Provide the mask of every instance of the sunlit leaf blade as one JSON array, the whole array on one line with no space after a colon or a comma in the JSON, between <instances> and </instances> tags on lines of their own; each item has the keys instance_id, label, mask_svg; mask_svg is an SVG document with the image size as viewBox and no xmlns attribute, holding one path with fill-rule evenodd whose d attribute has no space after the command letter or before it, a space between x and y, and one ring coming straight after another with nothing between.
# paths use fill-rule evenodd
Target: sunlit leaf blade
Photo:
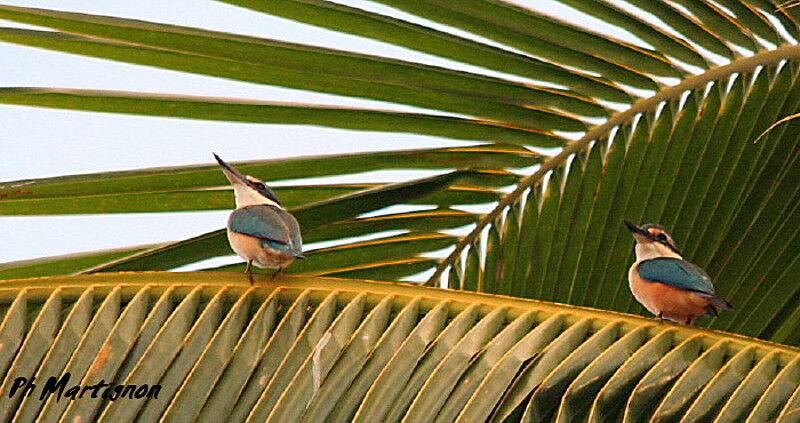
<instances>
[{"instance_id":1,"label":"sunlit leaf blade","mask_svg":"<svg viewBox=\"0 0 800 423\"><path fill-rule=\"evenodd\" d=\"M388 237L318 249L311 249L303 252L307 259L293 263L285 272L289 274L319 276L326 275L333 275L343 272L366 271L366 269L409 261L421 254L447 247L453 243L454 237L447 235L435 233L413 233ZM241 263L210 269L216 271L241 271L245 270L245 264ZM412 262L419 266L424 263L428 267L419 269L418 272L431 268L434 263L429 260Z\"/></svg>"},{"instance_id":2,"label":"sunlit leaf blade","mask_svg":"<svg viewBox=\"0 0 800 423\"><path fill-rule=\"evenodd\" d=\"M614 372L619 372L622 363L631 359L632 355L643 350L643 345L648 337L647 333L650 328L642 327L637 330L629 331L603 353L603 357L599 357L587 366L575 379L564 393L562 397L562 404L558 412L557 421L569 421L575 419L590 409L593 399L597 397L601 389L609 385L609 381ZM661 335L657 334L651 341Z\"/></svg>"},{"instance_id":3,"label":"sunlit leaf blade","mask_svg":"<svg viewBox=\"0 0 800 423\"><path fill-rule=\"evenodd\" d=\"M744 27L761 37L774 44L778 45L785 41L778 32L765 16L760 13L755 7L749 5L746 1L738 0L720 0L720 5L732 11L735 18L739 20Z\"/></svg>"},{"instance_id":4,"label":"sunlit leaf blade","mask_svg":"<svg viewBox=\"0 0 800 423\"><path fill-rule=\"evenodd\" d=\"M759 50L747 29L720 8L710 3L696 1L694 0L677 0L677 3L685 7L710 29L726 39L730 40L738 45L754 51Z\"/></svg>"},{"instance_id":5,"label":"sunlit leaf blade","mask_svg":"<svg viewBox=\"0 0 800 423\"><path fill-rule=\"evenodd\" d=\"M517 252L520 244L519 221L520 210L511 209L505 219L503 231L500 236L499 248L505 249L496 266L495 277L499 280L499 285L504 293L509 294L513 285L513 279L517 268L523 265L517 262L518 257Z\"/></svg>"},{"instance_id":6,"label":"sunlit leaf blade","mask_svg":"<svg viewBox=\"0 0 800 423\"><path fill-rule=\"evenodd\" d=\"M558 0L577 9L601 19L611 24L624 28L650 44L663 54L671 55L689 64L705 68L709 66L700 53L683 40L647 23L639 18L614 5L598 0L581 1L577 0Z\"/></svg>"},{"instance_id":7,"label":"sunlit leaf blade","mask_svg":"<svg viewBox=\"0 0 800 423\"><path fill-rule=\"evenodd\" d=\"M323 201L309 204L290 210L297 219L303 231L310 231L334 223L353 219L364 213L380 209L398 203L397 199L401 198L405 201L421 198L439 192L471 173L466 171L459 171L428 178L407 182L387 185L365 190ZM219 230L185 240L152 249L89 269L88 272L153 269L165 270L192 263L209 258L232 254L224 230Z\"/></svg>"},{"instance_id":8,"label":"sunlit leaf blade","mask_svg":"<svg viewBox=\"0 0 800 423\"><path fill-rule=\"evenodd\" d=\"M326 272L324 276L354 279L380 280L384 279L397 280L402 280L413 275L427 271L436 266L437 259L431 258L426 258L412 258L408 259L374 263L366 265L359 265L349 268L337 269L331 272Z\"/></svg>"},{"instance_id":9,"label":"sunlit leaf blade","mask_svg":"<svg viewBox=\"0 0 800 423\"><path fill-rule=\"evenodd\" d=\"M628 102L632 100L628 94L606 81L582 74L524 55L518 54L403 20L336 3L320 0L290 0L267 2L247 0L224 0L225 2L254 10L340 31L356 34L491 69L566 86L582 94L617 102Z\"/></svg>"},{"instance_id":10,"label":"sunlit leaf blade","mask_svg":"<svg viewBox=\"0 0 800 423\"><path fill-rule=\"evenodd\" d=\"M393 131L404 127L408 132L473 140L491 140L543 146L559 146L558 137L549 133L502 125L487 121L419 114L391 112L341 107L326 107L309 105L270 103L232 99L161 95L111 91L79 90L39 88L0 88L0 103L16 105L99 112L251 123L316 125L340 128L379 131ZM581 129L583 125L568 123L566 129ZM577 122L568 117L564 121Z\"/></svg>"},{"instance_id":11,"label":"sunlit leaf blade","mask_svg":"<svg viewBox=\"0 0 800 423\"><path fill-rule=\"evenodd\" d=\"M535 242L540 248L535 251L532 260L531 268L535 271L528 274L531 282L529 285L534 298L544 298L553 296L550 290L551 285L544 282L545 270L550 258L550 249L552 241L555 239L555 233L558 228L553 224L540 224L537 228ZM542 195L540 206L539 222L556 222L560 211L559 206L561 192L560 189L560 182L563 177L563 168L553 172L551 177L553 182Z\"/></svg>"},{"instance_id":12,"label":"sunlit leaf blade","mask_svg":"<svg viewBox=\"0 0 800 423\"><path fill-rule=\"evenodd\" d=\"M790 10L793 8L786 8L781 5L784 3L777 0L748 0L747 2L763 11L764 11L776 17L776 18L787 31L792 36L796 39L800 34L800 29L797 28L800 23L800 20L797 16L792 14L797 12Z\"/></svg>"},{"instance_id":13,"label":"sunlit leaf blade","mask_svg":"<svg viewBox=\"0 0 800 423\"><path fill-rule=\"evenodd\" d=\"M340 155L306 156L243 162L231 162L238 170L266 181L271 181L341 175L387 169L419 169L426 170L463 168L488 169L521 168L531 166L541 161L540 155L521 147L505 144L486 144L482 145L445 148L386 151ZM138 192L156 192L163 191L184 192L226 186L230 184L215 164L98 173L6 182L0 184L0 202L39 198L56 198ZM292 195L290 190L304 188L288 187L274 187L278 190L287 190L285 195ZM353 189L365 189L351 183ZM343 183L340 189L348 190Z\"/></svg>"},{"instance_id":14,"label":"sunlit leaf blade","mask_svg":"<svg viewBox=\"0 0 800 423\"><path fill-rule=\"evenodd\" d=\"M611 376L600 389L592 400L588 421L594 423L607 420L616 417L621 414L619 404L625 401L625 397L629 396L639 380L675 346L674 341L675 333L671 327L652 335L647 341L626 360L627 364L617 368ZM570 411L568 407L561 408L566 413ZM604 363L600 363L598 367L604 367Z\"/></svg>"},{"instance_id":15,"label":"sunlit leaf blade","mask_svg":"<svg viewBox=\"0 0 800 423\"><path fill-rule=\"evenodd\" d=\"M526 31L528 27L521 29L512 21L502 20L497 16L491 16L488 26L486 16L474 16L459 10L459 3L430 2L422 3L405 0L385 0L381 2L413 14L469 31L508 45L550 61L581 69L589 69L600 74L612 81L647 89L657 89L655 82L644 74L596 56L572 49L563 47L545 40L533 37ZM490 5L493 11L506 12L502 6ZM518 16L517 12L509 11L514 17Z\"/></svg>"},{"instance_id":16,"label":"sunlit leaf blade","mask_svg":"<svg viewBox=\"0 0 800 423\"><path fill-rule=\"evenodd\" d=\"M713 230L711 222L730 221L731 213L723 210L732 210L743 184L727 184L722 181L742 180L751 175L750 169L747 165L739 166L734 165L757 155L758 147L755 142L738 143L730 139L716 168L697 217L690 232L703 238L704 242L695 246L696 250L686 251L694 256L709 257L712 251L718 248L722 234ZM730 137L749 139L758 138L753 128L757 125L761 127L775 120L779 108L786 96L778 92L774 104L767 105L766 100L773 100L767 94L770 83L774 83L776 89L780 89L786 78L776 81L769 72L764 71L759 74L751 87L737 123ZM791 67L787 67L783 73L790 74ZM708 163L704 166L710 167L712 163Z\"/></svg>"},{"instance_id":17,"label":"sunlit leaf blade","mask_svg":"<svg viewBox=\"0 0 800 423\"><path fill-rule=\"evenodd\" d=\"M702 339L696 335L684 340L676 345L647 370L645 374L639 377L628 398L624 413L624 419L634 419L645 418L652 413L669 389L681 375L693 362L697 362L701 353ZM648 407L642 407L645 403Z\"/></svg>"},{"instance_id":18,"label":"sunlit leaf blade","mask_svg":"<svg viewBox=\"0 0 800 423\"><path fill-rule=\"evenodd\" d=\"M0 39L20 44L138 64L264 84L276 84L296 88L308 89L334 94L359 96L379 100L396 102L468 115L489 116L496 120L512 122L516 120L519 126L524 126L530 129L547 128L548 122L572 129L580 127L579 121L560 112L549 112L528 103L539 104L541 100L549 98L553 100L543 103L572 109L572 103L577 107L576 111L590 115L607 115L598 105L586 99L551 89L535 90L518 86L529 98L520 104L509 104L506 100L496 103L487 98L475 99L447 92L423 94L402 84L385 84L375 80L365 84L362 79L339 77L291 68L276 68L268 64L238 64L229 60L93 39L58 33L0 28ZM496 109L501 109L505 115L498 115Z\"/></svg>"},{"instance_id":19,"label":"sunlit leaf blade","mask_svg":"<svg viewBox=\"0 0 800 423\"><path fill-rule=\"evenodd\" d=\"M719 294L733 303L737 310L697 323L769 339L777 333L780 339L789 343L788 331L798 326L797 278L792 275L800 233L793 224L798 217L798 133L800 126L796 121L785 121L756 143L757 136L783 117L798 113L800 97L792 87L798 82L798 67L792 63L762 68L757 74L733 74L734 81L716 81L705 94L695 91L684 101L663 102L659 111L643 114L630 136L620 128L598 166L583 166L584 152L574 157L566 174L562 167L555 168L548 180L539 180L533 189L544 193L535 215L529 211L520 218L538 220L529 270L522 293L529 297L649 314L632 298L627 285L627 268L635 261L630 247L632 238L622 223L623 218L638 223L656 222L666 225L686 259L708 269ZM505 292L509 289L482 274L495 271L488 266L495 258L484 258L485 267L463 269L469 277L490 282L478 287L490 292ZM586 236L567 235L570 227L585 225ZM603 196L579 195L597 186ZM495 256L502 251L491 247L491 239L487 240L487 253ZM570 257L582 249L578 262ZM490 221L490 232L498 224ZM598 151L596 143L588 154ZM452 255L443 263L451 265ZM580 211L587 206L592 212Z\"/></svg>"},{"instance_id":20,"label":"sunlit leaf blade","mask_svg":"<svg viewBox=\"0 0 800 423\"><path fill-rule=\"evenodd\" d=\"M0 279L17 279L22 278L73 274L92 267L155 248L155 245L144 245L136 247L126 247L118 249L88 252L40 258L36 259L8 262L0 264Z\"/></svg>"},{"instance_id":21,"label":"sunlit leaf blade","mask_svg":"<svg viewBox=\"0 0 800 423\"><path fill-rule=\"evenodd\" d=\"M228 184L217 166L199 166L123 172L115 172L11 182L0 185L0 214L10 215L81 214L208 210L228 209L232 207L232 193L228 188L218 189L223 184ZM236 164L237 168L266 180L310 176L320 176L373 170L387 167L400 168L446 169L462 166L494 168L527 166L538 162L538 155L515 146L488 145L471 147L355 154L348 156L326 156L271 160ZM419 198L402 199L408 204L430 204L441 206L488 203L496 200L500 194L494 188L515 184L519 177L513 174L497 170L474 172L463 177L457 186ZM286 206L292 208L368 189L380 187L384 184L350 184L275 186L278 196Z\"/></svg>"},{"instance_id":22,"label":"sunlit leaf blade","mask_svg":"<svg viewBox=\"0 0 800 423\"><path fill-rule=\"evenodd\" d=\"M330 223L356 217L361 214L399 203L398 199L405 201L412 201L441 191L475 174L471 171L456 171L450 173L422 179L376 187L326 201L306 205L292 211L302 226L311 229Z\"/></svg>"},{"instance_id":23,"label":"sunlit leaf blade","mask_svg":"<svg viewBox=\"0 0 800 423\"><path fill-rule=\"evenodd\" d=\"M354 237L388 231L399 230L433 231L464 226L474 222L478 215L453 209L436 208L436 209L359 218L354 220L335 222L316 228L304 231L303 238L305 243L309 243Z\"/></svg>"},{"instance_id":24,"label":"sunlit leaf blade","mask_svg":"<svg viewBox=\"0 0 800 423\"><path fill-rule=\"evenodd\" d=\"M0 17L61 30L65 32L96 36L100 38L131 42L141 46L159 47L181 52L186 52L238 61L248 65L260 64L287 68L295 72L301 69L349 78L359 75L366 75L381 68L392 68L396 71L374 82L386 83L387 87L398 84L435 88L436 84L448 81L457 82L459 76L472 79L472 84L466 85L462 84L450 85L452 89L463 90L467 87L479 88L475 84L494 83L496 88L503 86L524 94L525 86L511 84L503 80L427 66L408 64L404 67L403 62L370 56L256 38L190 28L117 18L37 9L2 6L0 10ZM532 101L541 101L552 94L544 90L538 100L534 97L528 97ZM488 99L487 94L473 91L473 96ZM298 60L302 60L302 66L292 66ZM494 96L502 93L493 91ZM569 95L562 100L569 101ZM279 83L285 85L289 81Z\"/></svg>"},{"instance_id":25,"label":"sunlit leaf blade","mask_svg":"<svg viewBox=\"0 0 800 423\"><path fill-rule=\"evenodd\" d=\"M746 81L742 78L737 78L727 96L724 100L714 129L708 136L708 140L699 158L701 165L694 174L687 191L696 193L699 197L695 198L688 197L680 204L681 216L673 225L672 232L681 239L688 239L692 233L692 226L695 220L701 217L700 213L705 197L713 180L714 174L721 162L722 154L726 149L722 148L731 144L731 138L733 134L733 128L743 112L742 108L744 97L746 93ZM721 140L721 145L717 148L711 147L716 140Z\"/></svg>"},{"instance_id":26,"label":"sunlit leaf blade","mask_svg":"<svg viewBox=\"0 0 800 423\"><path fill-rule=\"evenodd\" d=\"M661 324L636 316L544 302L351 279L289 276L272 281L260 274L254 286L237 274L220 272L182 273L150 272L6 281L0 289L0 337L11 352L0 356L19 370L23 357L55 374L71 369L71 379L92 383L99 376L113 383L148 386L136 400L108 401L86 397L87 401L55 400L57 393L35 402L31 397L16 401L4 394L0 407L8 419L57 418L80 415L106 422L143 415L155 421L167 416L180 420L239 421L251 417L274 422L288 416L299 421L340 420L340 412L362 422L380 412L391 421L412 420L421 413L460 423L486 421L494 410L513 410L514 400L522 398L524 407L569 421L580 392L583 413L644 419L682 409L724 422L742 421L746 416L772 418L793 405L800 380L798 349L722 332L711 332L684 325ZM605 396L623 382L633 391L615 402L591 401ZM746 411L733 412L745 394L751 407ZM144 393L160 385L158 398ZM5 378L4 392L12 379ZM746 394L739 384L751 387ZM224 387L228 397L217 394Z\"/></svg>"},{"instance_id":27,"label":"sunlit leaf blade","mask_svg":"<svg viewBox=\"0 0 800 423\"><path fill-rule=\"evenodd\" d=\"M569 232L565 234L562 250L556 255L560 261L558 268L553 267L553 271L559 271L551 277L558 280L564 280L573 276L575 272L579 270L579 262L580 252L584 244L576 242L566 242L569 240L582 238L591 232L590 221L592 209L592 200L586 196L595 196L596 183L590 178L584 178L577 194L580 198L574 199L578 206L570 206L575 208L574 215L570 217L570 221L576 223L569 226ZM577 157L578 163L572 164L583 166L583 175L597 172L602 165L603 147L599 144L595 144L589 152L587 158ZM556 298L565 298L571 299L578 296L580 291L572 284L557 287Z\"/></svg>"},{"instance_id":28,"label":"sunlit leaf blade","mask_svg":"<svg viewBox=\"0 0 800 423\"><path fill-rule=\"evenodd\" d=\"M437 1L430 5L418 3L412 6L409 1L391 1L385 0L381 2L424 15L447 10L453 15L450 19L460 23L478 20L511 30L540 41L588 54L597 53L589 46L596 46L603 51L602 56L612 61L630 67L635 67L645 72L661 75L678 76L679 74L666 61L656 54L632 46L548 16L531 9L502 2L487 2L471 0L456 3Z\"/></svg>"},{"instance_id":29,"label":"sunlit leaf blade","mask_svg":"<svg viewBox=\"0 0 800 423\"><path fill-rule=\"evenodd\" d=\"M580 304L594 300L598 293L598 289L589 289L594 284L591 276L595 268L599 266L599 260L595 258L601 253L600 248L605 239L604 230L594 230L590 228L607 227L609 222L613 220L610 215L613 209L609 206L615 201L617 189L620 183L625 154L623 139L630 137L630 128L622 127L614 136L609 147L604 151L605 155L604 162L607 176L602 179L599 184L588 223L587 230L580 245L581 251L576 265L571 274L567 273L566 278L571 277L573 281L570 288L572 295L568 295L569 301ZM578 264L587 261L592 262L592 267L582 267ZM601 145L605 144L606 140L602 140Z\"/></svg>"},{"instance_id":30,"label":"sunlit leaf blade","mask_svg":"<svg viewBox=\"0 0 800 423\"><path fill-rule=\"evenodd\" d=\"M55 289L39 310L38 316L29 329L29 335L19 348L13 361L7 371L2 384L4 391L16 381L15 374L25 374L30 375L34 374L46 351L53 342L61 320L62 295L60 289ZM0 402L0 416L5 420L9 420L14 408L18 407L22 398L9 396L8 399L4 396Z\"/></svg>"},{"instance_id":31,"label":"sunlit leaf blade","mask_svg":"<svg viewBox=\"0 0 800 423\"><path fill-rule=\"evenodd\" d=\"M488 260L483 263L486 270L484 273L484 280L479 283L481 284L487 283L488 280L496 283L495 281L499 280L498 275L498 270L503 258L501 253L490 257L487 255ZM499 249L501 243L499 230L495 228L491 228L487 234L487 249Z\"/></svg>"},{"instance_id":32,"label":"sunlit leaf blade","mask_svg":"<svg viewBox=\"0 0 800 423\"><path fill-rule=\"evenodd\" d=\"M629 0L630 3L658 17L668 25L669 25L691 40L712 52L731 59L735 57L734 52L725 43L721 37L700 22L686 15L679 9L666 2L655 2L648 0Z\"/></svg>"},{"instance_id":33,"label":"sunlit leaf blade","mask_svg":"<svg viewBox=\"0 0 800 423\"><path fill-rule=\"evenodd\" d=\"M327 75L355 84L361 88L349 94L362 96L366 93L373 92L369 97L390 95L405 96L408 103L473 115L491 115L499 119L499 111L524 117L524 110L515 106L564 107L566 111L581 113L601 113L604 109L589 99L545 89L540 89L480 75L365 55L270 40L134 20L3 6L0 10L0 17L20 22L49 27L67 32L129 43L137 55L158 54L153 48L169 50L189 55L193 58L199 55L230 61L244 67L258 68L265 65L282 75L302 69L318 78ZM408 86L436 94L414 98ZM8 41L27 42L18 30L9 34ZM59 44L60 38L56 35L43 42L46 46ZM276 79L273 84L292 86L290 77L285 82ZM380 72L387 76L377 80L369 76ZM365 82L374 79L372 90ZM47 34L27 34L31 36L47 37ZM382 94L374 89L385 86ZM481 102L487 103L493 107L481 107ZM547 114L540 114L541 118L548 118Z\"/></svg>"},{"instance_id":34,"label":"sunlit leaf blade","mask_svg":"<svg viewBox=\"0 0 800 423\"><path fill-rule=\"evenodd\" d=\"M217 190L173 191L113 194L107 194L95 196L77 196L61 198L39 198L24 200L11 200L0 202L0 215L36 215L163 212L178 211L216 210L233 208L233 195L230 189ZM274 190L286 207L299 207L303 205L357 192L362 190L377 188L386 184L346 184L282 187ZM408 201L407 204L426 204L446 207L458 204L475 204L488 203L496 200L501 194L493 189L466 185L462 187L456 187L418 199ZM480 181L492 182L494 178L474 178Z\"/></svg>"}]
</instances>

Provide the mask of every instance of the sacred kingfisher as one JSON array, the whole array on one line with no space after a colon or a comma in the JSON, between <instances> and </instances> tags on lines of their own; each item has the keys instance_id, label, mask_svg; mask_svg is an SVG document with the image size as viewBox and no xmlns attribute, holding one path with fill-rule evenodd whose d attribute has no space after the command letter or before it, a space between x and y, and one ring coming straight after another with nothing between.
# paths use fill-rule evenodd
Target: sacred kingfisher
<instances>
[{"instance_id":1,"label":"sacred kingfisher","mask_svg":"<svg viewBox=\"0 0 800 423\"><path fill-rule=\"evenodd\" d=\"M631 291L638 302L659 318L692 325L699 316L717 316L719 310L730 310L734 308L725 300L715 295L713 284L705 271L699 267L684 260L671 237L662 226L655 224L646 224L640 227L626 220L624 223L631 232L636 242L635 246L636 262L630 267L628 279Z\"/></svg>"},{"instance_id":2,"label":"sacred kingfisher","mask_svg":"<svg viewBox=\"0 0 800 423\"><path fill-rule=\"evenodd\" d=\"M282 273L284 269L296 259L303 259L301 232L297 221L292 214L285 210L273 191L262 181L249 175L245 176L214 154L223 172L234 188L236 208L230 215L227 225L227 236L232 249L247 262L246 272L252 285L252 265L263 268L276 268L273 279Z\"/></svg>"}]
</instances>

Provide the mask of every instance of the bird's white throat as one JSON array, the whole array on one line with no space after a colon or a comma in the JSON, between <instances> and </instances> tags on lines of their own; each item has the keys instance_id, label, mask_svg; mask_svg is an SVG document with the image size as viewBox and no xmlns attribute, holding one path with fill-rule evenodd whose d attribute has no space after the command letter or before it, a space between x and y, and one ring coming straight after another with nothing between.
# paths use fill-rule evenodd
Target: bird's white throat
<instances>
[{"instance_id":1,"label":"bird's white throat","mask_svg":"<svg viewBox=\"0 0 800 423\"><path fill-rule=\"evenodd\" d=\"M265 197L255 190L243 184L237 184L239 183L233 185L235 194L236 207L240 208L252 205L270 205L282 208L279 204L269 198Z\"/></svg>"},{"instance_id":2,"label":"bird's white throat","mask_svg":"<svg viewBox=\"0 0 800 423\"><path fill-rule=\"evenodd\" d=\"M659 257L672 257L674 258L683 259L681 256L673 251L668 247L658 242L651 242L643 243L637 242L635 248L637 262L651 259Z\"/></svg>"}]
</instances>

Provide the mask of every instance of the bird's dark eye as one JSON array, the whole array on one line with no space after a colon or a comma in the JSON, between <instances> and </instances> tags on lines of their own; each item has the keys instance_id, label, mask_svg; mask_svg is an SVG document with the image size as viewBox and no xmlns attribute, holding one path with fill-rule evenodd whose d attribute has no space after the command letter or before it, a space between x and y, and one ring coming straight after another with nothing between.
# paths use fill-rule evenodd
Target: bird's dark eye
<instances>
[{"instance_id":1,"label":"bird's dark eye","mask_svg":"<svg viewBox=\"0 0 800 423\"><path fill-rule=\"evenodd\" d=\"M659 235L658 233L657 239L662 242L666 242L667 241L667 237L664 233L660 233Z\"/></svg>"}]
</instances>

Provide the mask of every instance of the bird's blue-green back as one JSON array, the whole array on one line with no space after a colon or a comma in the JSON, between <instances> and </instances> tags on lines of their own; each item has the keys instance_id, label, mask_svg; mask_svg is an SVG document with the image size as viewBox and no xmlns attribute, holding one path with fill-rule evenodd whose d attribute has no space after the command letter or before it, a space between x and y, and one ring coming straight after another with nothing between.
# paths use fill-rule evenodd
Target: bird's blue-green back
<instances>
[{"instance_id":1,"label":"bird's blue-green back","mask_svg":"<svg viewBox=\"0 0 800 423\"><path fill-rule=\"evenodd\" d=\"M704 270L693 264L680 259L668 257L660 257L643 261L638 266L639 274L641 278L648 281L659 282L679 288L709 294L714 294L714 288L710 278Z\"/></svg>"},{"instance_id":2,"label":"bird's blue-green back","mask_svg":"<svg viewBox=\"0 0 800 423\"><path fill-rule=\"evenodd\" d=\"M252 205L235 210L231 215L228 221L228 229L234 232L251 236L260 239L263 246L280 250L292 256L298 256L302 254L302 244L301 231L298 223L294 217L284 209L270 205Z\"/></svg>"}]
</instances>

